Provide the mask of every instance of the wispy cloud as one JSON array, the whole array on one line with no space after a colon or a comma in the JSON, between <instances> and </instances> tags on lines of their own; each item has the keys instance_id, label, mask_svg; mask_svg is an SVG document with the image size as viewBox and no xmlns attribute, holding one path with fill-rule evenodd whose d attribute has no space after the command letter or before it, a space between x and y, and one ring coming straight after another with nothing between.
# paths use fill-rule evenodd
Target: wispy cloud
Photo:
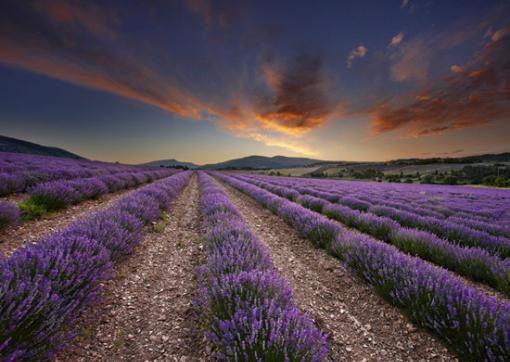
<instances>
[{"instance_id":1,"label":"wispy cloud","mask_svg":"<svg viewBox=\"0 0 510 362\"><path fill-rule=\"evenodd\" d=\"M128 57L113 50L110 42L117 41L110 38L111 28L120 21L117 17L108 23L105 18L107 11L100 13L95 7L86 8L79 6L63 5L59 0L45 1L46 7L42 14L38 4L25 8L23 12L18 9L0 14L0 62L56 78L68 82L95 89L109 92L157 107L184 117L197 119L207 106L170 75L159 72L148 60L136 56Z\"/></svg>"},{"instance_id":2,"label":"wispy cloud","mask_svg":"<svg viewBox=\"0 0 510 362\"><path fill-rule=\"evenodd\" d=\"M347 59L347 67L350 68L352 67L353 63L356 58L363 58L367 54L368 50L364 45L359 45L350 52Z\"/></svg>"},{"instance_id":3,"label":"wispy cloud","mask_svg":"<svg viewBox=\"0 0 510 362\"><path fill-rule=\"evenodd\" d=\"M94 5L72 4L58 0L47 0L43 2L34 2L32 6L0 15L0 62L12 66L25 69L78 85L111 93L156 107L185 119L202 120L211 120L235 135L250 138L267 145L280 147L310 156L313 152L292 139L293 135L303 134L325 123L332 108L326 99L326 86L322 72L322 61L320 57L300 54L279 68L267 66L265 75L267 90L256 99L248 92L241 93L232 99L224 99L220 103L204 100L176 77L163 71L140 51L126 57L122 47L111 46L117 39L117 30L122 27L122 20L116 13L100 12ZM207 12L210 3L206 1L190 1L201 12ZM124 46L136 49L137 44L123 37ZM265 134L261 130L270 130L280 136Z\"/></svg>"},{"instance_id":4,"label":"wispy cloud","mask_svg":"<svg viewBox=\"0 0 510 362\"><path fill-rule=\"evenodd\" d=\"M239 19L241 2L218 0L213 1L211 0L185 0L185 3L189 10L201 16L205 25L209 27L216 25L223 27L230 25L234 21L238 21Z\"/></svg>"},{"instance_id":5,"label":"wispy cloud","mask_svg":"<svg viewBox=\"0 0 510 362\"><path fill-rule=\"evenodd\" d=\"M112 9L106 6L100 8L91 3L86 5L78 3L72 3L62 0L41 0L33 3L33 8L37 11L47 16L53 23L64 27L77 28L82 28L97 36L103 36L116 37L116 32L115 28L119 25L120 21L117 13Z\"/></svg>"},{"instance_id":6,"label":"wispy cloud","mask_svg":"<svg viewBox=\"0 0 510 362\"><path fill-rule=\"evenodd\" d=\"M432 55L432 50L423 39L419 38L409 41L408 41L399 47L391 56L392 63L391 66L391 75L393 80L401 82L404 81L423 81L427 79L430 64Z\"/></svg>"},{"instance_id":7,"label":"wispy cloud","mask_svg":"<svg viewBox=\"0 0 510 362\"><path fill-rule=\"evenodd\" d=\"M456 68L452 75L429 86L422 88L412 103L407 103L390 99L382 102L372 112L374 116L372 123L373 128L376 133L386 132L405 127L408 134L415 136L424 136L438 134L451 130L473 127L483 126L497 120L510 118L510 62L510 34L502 32L502 36L494 37L486 44L482 53L477 56L461 70Z\"/></svg>"},{"instance_id":8,"label":"wispy cloud","mask_svg":"<svg viewBox=\"0 0 510 362\"><path fill-rule=\"evenodd\" d=\"M280 138L259 133L250 134L249 137L268 146L273 147L279 147L300 154L308 156L318 156L318 152L308 147L291 140Z\"/></svg>"},{"instance_id":9,"label":"wispy cloud","mask_svg":"<svg viewBox=\"0 0 510 362\"><path fill-rule=\"evenodd\" d=\"M402 0L401 4L401 8L404 8L409 4L410 0Z\"/></svg>"}]
</instances>

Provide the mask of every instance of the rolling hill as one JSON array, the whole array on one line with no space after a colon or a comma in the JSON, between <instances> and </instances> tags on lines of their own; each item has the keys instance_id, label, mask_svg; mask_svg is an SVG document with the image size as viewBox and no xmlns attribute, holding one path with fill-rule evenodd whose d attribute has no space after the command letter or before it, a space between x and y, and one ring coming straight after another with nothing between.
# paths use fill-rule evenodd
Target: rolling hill
<instances>
[{"instance_id":1,"label":"rolling hill","mask_svg":"<svg viewBox=\"0 0 510 362\"><path fill-rule=\"evenodd\" d=\"M321 163L330 163L328 161L306 158L300 158L280 156L269 157L261 156L250 156L242 158L229 160L227 161L214 164L208 164L200 167L204 169L273 169L297 167L306 166Z\"/></svg>"},{"instance_id":2,"label":"rolling hill","mask_svg":"<svg viewBox=\"0 0 510 362\"><path fill-rule=\"evenodd\" d=\"M76 159L85 159L85 158L60 148L45 146L30 142L0 135L0 152L22 153L58 157L64 157Z\"/></svg>"}]
</instances>

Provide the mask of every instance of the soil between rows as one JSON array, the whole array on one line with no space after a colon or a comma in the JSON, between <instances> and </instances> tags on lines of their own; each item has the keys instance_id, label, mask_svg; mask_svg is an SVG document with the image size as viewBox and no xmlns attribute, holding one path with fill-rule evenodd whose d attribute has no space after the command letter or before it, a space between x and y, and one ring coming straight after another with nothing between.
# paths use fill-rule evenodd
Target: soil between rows
<instances>
[{"instance_id":1,"label":"soil between rows","mask_svg":"<svg viewBox=\"0 0 510 362\"><path fill-rule=\"evenodd\" d=\"M200 199L198 181L195 173L183 191L171 205L168 223L163 231L147 233L144 239L131 257L116 267L117 277L109 282L103 293L103 302L87 312L82 321L82 335L73 342L71 347L57 358L58 361L205 361L206 348L192 305L193 294L198 288L195 271L196 267L202 262L204 251L200 209Z\"/></svg>"},{"instance_id":2,"label":"soil between rows","mask_svg":"<svg viewBox=\"0 0 510 362\"><path fill-rule=\"evenodd\" d=\"M317 323L321 329L330 334L331 359L335 361L451 361L456 359L440 341L427 332L416 328L395 308L381 298L361 280L344 268L339 261L322 250L314 248L310 242L302 238L280 218L269 211L248 196L222 182L218 182L224 189L249 226L261 241L268 246L277 269L291 284L298 307L309 314Z\"/></svg>"},{"instance_id":3,"label":"soil between rows","mask_svg":"<svg viewBox=\"0 0 510 362\"><path fill-rule=\"evenodd\" d=\"M27 243L41 240L42 238L65 228L74 221L79 220L90 214L107 208L117 201L131 192L137 190L135 188L102 195L98 200L87 200L78 204L69 207L63 210L47 215L41 219L29 221L23 221L20 225L8 228L0 233L0 251L7 256L11 254L17 249Z\"/></svg>"},{"instance_id":4,"label":"soil between rows","mask_svg":"<svg viewBox=\"0 0 510 362\"><path fill-rule=\"evenodd\" d=\"M120 191L113 193L108 193L95 200L87 200L78 204L69 207L63 210L47 215L41 219L30 221L26 221L17 226L12 227L0 232L0 251L7 256L11 254L17 249L23 246L25 243L37 241L57 231L64 229L74 221L79 220L88 214L105 209L126 195L136 190L136 188Z\"/></svg>"}]
</instances>

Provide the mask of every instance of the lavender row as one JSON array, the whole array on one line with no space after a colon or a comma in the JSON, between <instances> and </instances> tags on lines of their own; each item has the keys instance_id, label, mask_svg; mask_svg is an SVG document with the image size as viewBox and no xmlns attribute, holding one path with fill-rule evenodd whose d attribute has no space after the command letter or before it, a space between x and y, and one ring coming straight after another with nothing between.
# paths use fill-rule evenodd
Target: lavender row
<instances>
[{"instance_id":1,"label":"lavender row","mask_svg":"<svg viewBox=\"0 0 510 362\"><path fill-rule=\"evenodd\" d=\"M445 218L454 215L460 214L488 222L510 220L510 193L506 190L471 188L473 187L426 185L390 184L381 183L350 181L309 179L303 178L287 178L264 176L256 176L273 181L279 180L280 182L291 183L295 186L313 187L328 192L333 192L342 196L355 194L370 200L391 202L396 199L402 206L408 205L419 209L421 213L425 215L427 210L435 216L441 215Z\"/></svg>"},{"instance_id":2,"label":"lavender row","mask_svg":"<svg viewBox=\"0 0 510 362\"><path fill-rule=\"evenodd\" d=\"M34 204L43 207L47 211L55 211L83 201L89 199L94 199L105 194L136 186L175 174L177 170L157 170L155 171L129 172L112 175L106 175L80 179L52 181L36 185L28 189L29 199L24 203L29 204Z\"/></svg>"},{"instance_id":3,"label":"lavender row","mask_svg":"<svg viewBox=\"0 0 510 362\"><path fill-rule=\"evenodd\" d=\"M8 195L12 193L25 191L26 189L39 183L55 180L65 180L128 172L152 171L155 168L125 165L102 162L55 157L0 152L0 196Z\"/></svg>"},{"instance_id":4,"label":"lavender row","mask_svg":"<svg viewBox=\"0 0 510 362\"><path fill-rule=\"evenodd\" d=\"M224 174L217 174L221 179L252 197L281 217L302 235L341 259L383 297L402 309L406 315L419 325L435 332L457 351L461 358L471 360L505 361L510 359L510 303L501 301L465 283L463 279L420 259L404 254L393 246L378 241L367 235L344 228L326 217L251 184Z\"/></svg>"},{"instance_id":5,"label":"lavender row","mask_svg":"<svg viewBox=\"0 0 510 362\"><path fill-rule=\"evenodd\" d=\"M209 338L216 348L218 359L237 361L325 361L328 351L326 338L305 315L300 314L293 300L292 292L288 284L276 271L267 248L253 235L232 203L207 174L200 172L199 177L202 191L201 206L208 232L207 237L209 244L207 261L199 271L200 289L198 303L203 311Z\"/></svg>"},{"instance_id":6,"label":"lavender row","mask_svg":"<svg viewBox=\"0 0 510 362\"><path fill-rule=\"evenodd\" d=\"M510 215L510 193L499 190L482 191L491 195L477 200L476 193L477 189L457 187L452 190L452 186L434 186L432 190L426 185L401 185L396 187L392 185L362 182L330 181L311 179L281 178L256 176L261 179L289 186L310 188L342 197L354 194L362 201L375 202L400 209L438 218L448 218L453 215L467 217L484 223L506 220ZM458 202L465 202L466 199L477 202L466 209L456 206ZM444 189L451 190L447 192L440 192Z\"/></svg>"},{"instance_id":7,"label":"lavender row","mask_svg":"<svg viewBox=\"0 0 510 362\"><path fill-rule=\"evenodd\" d=\"M479 248L467 248L452 244L429 232L406 228L389 218L359 211L309 195L296 194L296 191L254 180L247 181L276 194L296 202L309 209L323 214L334 220L339 221L346 226L370 235L379 240L392 244L402 251L429 261L477 281L482 282L510 296L510 260L503 260Z\"/></svg>"},{"instance_id":8,"label":"lavender row","mask_svg":"<svg viewBox=\"0 0 510 362\"><path fill-rule=\"evenodd\" d=\"M6 201L0 201L0 231L10 226L16 225L20 222L21 218L21 214L19 209L15 203Z\"/></svg>"},{"instance_id":9,"label":"lavender row","mask_svg":"<svg viewBox=\"0 0 510 362\"><path fill-rule=\"evenodd\" d=\"M335 194L333 190L329 192L315 191L310 187L297 187L298 191L304 193L346 206L352 209L368 212L380 216L388 217L405 227L416 228L422 230L429 231L440 237L447 239L456 244L484 249L495 255L506 257L510 257L510 239L500 236L495 236L483 231L473 229L465 225L453 223L451 221L428 216L422 216L416 213L401 210L388 206L378 205L375 201L372 203L360 200L357 195L341 197ZM285 185L285 182L281 180L271 180L269 184L258 177L248 176L238 176L245 180L250 180L269 185L276 183L280 185ZM290 186L280 186L285 189Z\"/></svg>"},{"instance_id":10,"label":"lavender row","mask_svg":"<svg viewBox=\"0 0 510 362\"><path fill-rule=\"evenodd\" d=\"M436 208L432 209L421 204L417 204L402 197L389 200L387 196L383 196L363 193L362 192L354 193L355 197L351 198L346 197L342 198L331 195L331 192L326 192L327 196L341 200L345 199L345 203L349 203L355 208L366 210L378 206L389 207L397 213L401 213L410 217L417 215L421 217L425 217L434 226L433 220L441 220L457 230L467 227L473 229L486 233L484 236L491 235L498 237L499 236L507 238L510 237L510 228L503 225L499 225L496 220L492 219L477 218L475 214L458 211L458 212ZM448 230L448 228L443 227L442 230ZM302 190L303 186L298 189Z\"/></svg>"},{"instance_id":11,"label":"lavender row","mask_svg":"<svg viewBox=\"0 0 510 362\"><path fill-rule=\"evenodd\" d=\"M190 173L182 172L144 187L115 203L112 207L71 224L66 230L54 234L36 243L17 250L7 259L0 253L0 361L43 360L50 358L75 336L72 325L84 310L98 301L98 295L105 280L111 277L113 263L130 255L143 236L143 226L156 220L160 216L161 210L167 208L171 200L176 196L189 180Z\"/></svg>"}]
</instances>

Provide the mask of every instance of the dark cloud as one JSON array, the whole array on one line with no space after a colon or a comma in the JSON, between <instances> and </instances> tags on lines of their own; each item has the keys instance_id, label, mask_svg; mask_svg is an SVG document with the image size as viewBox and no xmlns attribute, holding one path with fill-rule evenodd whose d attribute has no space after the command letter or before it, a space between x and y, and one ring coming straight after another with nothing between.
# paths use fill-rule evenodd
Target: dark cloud
<instances>
[{"instance_id":1,"label":"dark cloud","mask_svg":"<svg viewBox=\"0 0 510 362\"><path fill-rule=\"evenodd\" d=\"M262 97L258 107L258 119L267 128L292 134L305 132L323 124L334 108L327 97L327 85L323 73L321 56L302 53L294 57L281 69L271 63L263 65L263 72L271 94Z\"/></svg>"}]
</instances>

